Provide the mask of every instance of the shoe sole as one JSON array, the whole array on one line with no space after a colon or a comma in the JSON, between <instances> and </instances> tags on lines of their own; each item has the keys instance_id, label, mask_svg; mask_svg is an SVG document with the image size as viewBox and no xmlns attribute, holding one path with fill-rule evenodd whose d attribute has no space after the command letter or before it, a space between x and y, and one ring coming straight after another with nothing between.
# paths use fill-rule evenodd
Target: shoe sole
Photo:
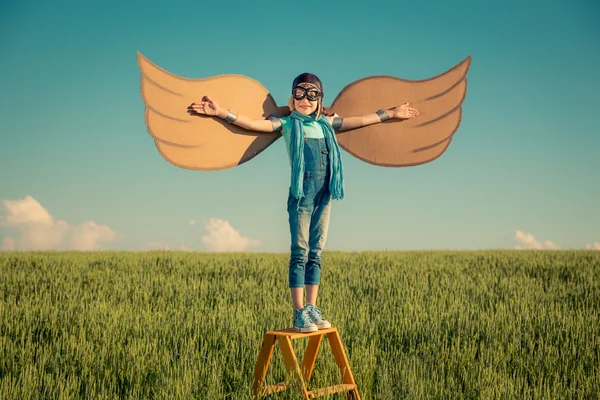
<instances>
[{"instance_id":1,"label":"shoe sole","mask_svg":"<svg viewBox=\"0 0 600 400\"><path fill-rule=\"evenodd\" d=\"M317 328L320 329L326 329L331 327L331 324L329 323L325 323L327 324L317 324Z\"/></svg>"},{"instance_id":2,"label":"shoe sole","mask_svg":"<svg viewBox=\"0 0 600 400\"><path fill-rule=\"evenodd\" d=\"M305 333L314 332L318 330L318 327L315 326L314 328L301 328L294 325L293 328L295 330L301 333Z\"/></svg>"}]
</instances>

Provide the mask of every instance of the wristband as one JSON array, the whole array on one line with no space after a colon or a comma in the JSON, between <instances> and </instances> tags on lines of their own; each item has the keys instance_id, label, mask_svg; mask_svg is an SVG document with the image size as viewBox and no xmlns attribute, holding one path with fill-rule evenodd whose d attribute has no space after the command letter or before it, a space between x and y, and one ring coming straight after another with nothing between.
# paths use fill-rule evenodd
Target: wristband
<instances>
[{"instance_id":1,"label":"wristband","mask_svg":"<svg viewBox=\"0 0 600 400\"><path fill-rule=\"evenodd\" d=\"M390 119L389 115L385 110L381 109L376 112L376 113L379 117L380 118L380 122L383 122L389 119Z\"/></svg>"},{"instance_id":2,"label":"wristband","mask_svg":"<svg viewBox=\"0 0 600 400\"><path fill-rule=\"evenodd\" d=\"M230 123L232 123L236 121L238 117L238 115L234 113L230 110L228 110L228 112L225 118L226 121Z\"/></svg>"},{"instance_id":3,"label":"wristband","mask_svg":"<svg viewBox=\"0 0 600 400\"><path fill-rule=\"evenodd\" d=\"M337 130L341 128L343 122L343 118L339 117L340 116L335 116L333 119L332 124L332 128L333 126L334 130Z\"/></svg>"},{"instance_id":4,"label":"wristband","mask_svg":"<svg viewBox=\"0 0 600 400\"><path fill-rule=\"evenodd\" d=\"M274 114L270 114L267 118L269 120L270 120L273 126L273 132L277 132L282 130L282 124L279 118Z\"/></svg>"}]
</instances>

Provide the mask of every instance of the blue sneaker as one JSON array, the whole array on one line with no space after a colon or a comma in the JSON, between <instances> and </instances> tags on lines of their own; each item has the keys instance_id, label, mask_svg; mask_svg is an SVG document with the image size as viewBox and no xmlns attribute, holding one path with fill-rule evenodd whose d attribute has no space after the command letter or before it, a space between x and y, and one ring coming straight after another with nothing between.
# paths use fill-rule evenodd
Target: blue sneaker
<instances>
[{"instance_id":1,"label":"blue sneaker","mask_svg":"<svg viewBox=\"0 0 600 400\"><path fill-rule=\"evenodd\" d=\"M300 310L294 310L294 315L293 328L297 331L302 333L313 332L318 330L317 326L312 321L310 316L309 316L307 308Z\"/></svg>"},{"instance_id":2,"label":"blue sneaker","mask_svg":"<svg viewBox=\"0 0 600 400\"><path fill-rule=\"evenodd\" d=\"M308 302L305 308L308 312L308 313L312 321L317 327L319 329L325 329L331 327L331 323L323 318L321 309L309 303Z\"/></svg>"}]
</instances>

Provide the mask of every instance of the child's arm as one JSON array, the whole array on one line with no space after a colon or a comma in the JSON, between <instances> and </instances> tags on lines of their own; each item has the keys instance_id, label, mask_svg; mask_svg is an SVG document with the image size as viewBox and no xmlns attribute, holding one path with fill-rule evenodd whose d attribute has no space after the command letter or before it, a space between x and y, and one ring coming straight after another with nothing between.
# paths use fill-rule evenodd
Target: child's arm
<instances>
[{"instance_id":1,"label":"child's arm","mask_svg":"<svg viewBox=\"0 0 600 400\"><path fill-rule=\"evenodd\" d=\"M373 113L360 116L340 118L335 122L336 118L332 118L332 124L336 122L338 126L341 118L341 126L337 130L346 130L353 129L382 122L389 118L390 119L394 118L399 119L407 119L419 116L419 111L416 109L409 106L409 103L405 103L401 105L384 111L386 113ZM379 114L383 115L381 118Z\"/></svg>"},{"instance_id":2,"label":"child's arm","mask_svg":"<svg viewBox=\"0 0 600 400\"><path fill-rule=\"evenodd\" d=\"M248 130L260 132L274 132L278 121L273 122L267 119L253 120L245 116L236 114L219 106L219 105L207 96L203 96L202 101L192 103L190 107L196 113L210 116L214 116L225 119L229 122Z\"/></svg>"}]
</instances>

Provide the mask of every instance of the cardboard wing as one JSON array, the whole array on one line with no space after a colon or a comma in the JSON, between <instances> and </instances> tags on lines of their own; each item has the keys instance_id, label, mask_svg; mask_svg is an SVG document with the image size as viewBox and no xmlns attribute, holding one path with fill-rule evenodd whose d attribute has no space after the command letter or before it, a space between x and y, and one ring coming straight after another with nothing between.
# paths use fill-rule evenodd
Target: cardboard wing
<instances>
[{"instance_id":1,"label":"cardboard wing","mask_svg":"<svg viewBox=\"0 0 600 400\"><path fill-rule=\"evenodd\" d=\"M279 108L270 94L259 82L241 75L222 75L201 79L190 79L177 76L155 65L138 52L138 63L141 73L141 93L145 108L145 120L148 133L153 137L156 147L165 160L178 167L193 170L217 170L230 168L241 164L255 157L280 137L281 133L271 133L251 132L217 118L187 113L188 106L195 101L199 101L204 94L209 94L214 101L250 118L257 119L265 118L272 113L282 116L290 112L288 107Z\"/></svg>"},{"instance_id":2,"label":"cardboard wing","mask_svg":"<svg viewBox=\"0 0 600 400\"><path fill-rule=\"evenodd\" d=\"M412 81L388 76L374 76L355 81L344 88L334 101L331 108L340 116L352 116L372 113L381 108L388 109L407 101L420 112L419 117L405 120L395 119L337 134L338 143L342 148L361 160L378 166L397 167L414 166L432 161L441 155L448 147L461 122L462 104L466 96L467 82L466 76L471 62L471 55L450 70L430 79Z\"/></svg>"},{"instance_id":3,"label":"cardboard wing","mask_svg":"<svg viewBox=\"0 0 600 400\"><path fill-rule=\"evenodd\" d=\"M173 165L190 170L218 170L231 168L249 161L281 137L280 133L251 132L216 118L188 113L188 106L208 94L218 103L250 118L260 119L272 114L279 116L290 115L288 106L278 107L268 90L256 80L240 75L221 75L200 79L182 78L158 67L138 52L137 57L141 75L141 93L145 108L145 120L147 129L162 157ZM361 160L380 166L398 167L422 164L439 157L447 148L461 121L461 106L466 93L466 76L470 63L471 56L438 77L420 81L410 81L388 76L373 76L358 80L346 86L335 99L331 107L339 116L346 117L371 113L381 108L389 108L407 101L421 112L418 118L407 120L390 120L383 123L342 132L337 135L340 147Z\"/></svg>"}]
</instances>

